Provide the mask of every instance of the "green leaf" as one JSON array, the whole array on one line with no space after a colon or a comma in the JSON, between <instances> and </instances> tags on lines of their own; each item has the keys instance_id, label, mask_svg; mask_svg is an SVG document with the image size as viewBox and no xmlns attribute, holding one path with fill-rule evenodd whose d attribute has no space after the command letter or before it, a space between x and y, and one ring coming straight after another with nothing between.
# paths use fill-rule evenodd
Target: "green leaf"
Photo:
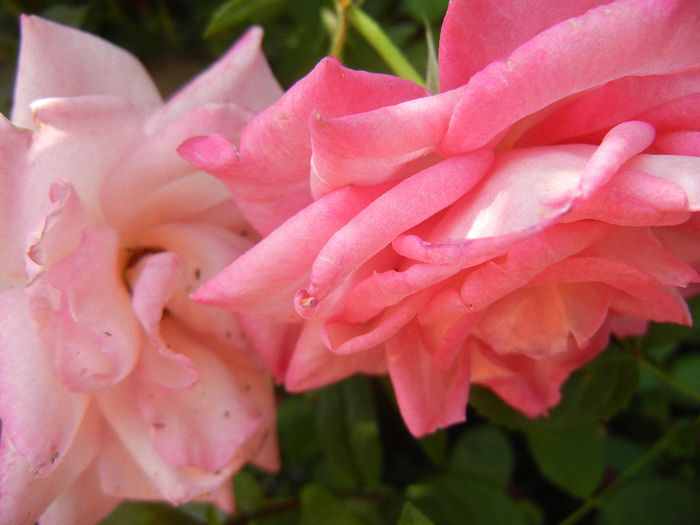
<instances>
[{"instance_id":1,"label":"green leaf","mask_svg":"<svg viewBox=\"0 0 700 525\"><path fill-rule=\"evenodd\" d=\"M479 412L495 423L510 428L529 431L570 428L583 426L607 419L626 405L636 388L638 377L638 367L631 353L616 346L612 345L594 360L574 373L564 385L562 389L562 402L551 410L549 416L533 419L529 419L514 409L507 405L488 389L481 387L473 387L470 393L470 402Z\"/></svg>"},{"instance_id":2,"label":"green leaf","mask_svg":"<svg viewBox=\"0 0 700 525\"><path fill-rule=\"evenodd\" d=\"M283 2L283 0L258 0L254 1L246 0L229 0L218 7L213 13L205 30L204 35L205 38L240 24L247 22L254 15L260 12Z\"/></svg>"},{"instance_id":3,"label":"green leaf","mask_svg":"<svg viewBox=\"0 0 700 525\"><path fill-rule=\"evenodd\" d=\"M324 389L319 394L317 412L317 425L320 440L330 467L339 478L352 486L362 485L369 487L377 485L381 474L382 452L379 436L379 430L368 380L360 375Z\"/></svg>"},{"instance_id":4,"label":"green leaf","mask_svg":"<svg viewBox=\"0 0 700 525\"><path fill-rule=\"evenodd\" d=\"M419 21L426 19L432 23L437 23L444 17L448 4L448 0L403 0L403 6L405 11L414 18Z\"/></svg>"},{"instance_id":5,"label":"green leaf","mask_svg":"<svg viewBox=\"0 0 700 525\"><path fill-rule=\"evenodd\" d=\"M302 513L300 523L302 525L326 525L330 524L339 525L362 525L361 521L353 515L351 511L338 499L323 487L313 484L309 484L302 489L301 494L301 503Z\"/></svg>"},{"instance_id":6,"label":"green leaf","mask_svg":"<svg viewBox=\"0 0 700 525\"><path fill-rule=\"evenodd\" d=\"M57 5L54 5L46 9L41 13L42 17L46 18L58 23L78 28L82 27L92 7L88 5L78 6L72 6L61 4Z\"/></svg>"},{"instance_id":7,"label":"green leaf","mask_svg":"<svg viewBox=\"0 0 700 525\"><path fill-rule=\"evenodd\" d=\"M406 497L422 510L431 520L441 525L525 525L524 519L515 504L502 489L487 481L464 474L449 473L434 477L409 486L406 490Z\"/></svg>"},{"instance_id":8,"label":"green leaf","mask_svg":"<svg viewBox=\"0 0 700 525\"><path fill-rule=\"evenodd\" d=\"M418 443L423 451L434 464L440 467L444 462L447 451L447 431L441 430L418 439Z\"/></svg>"},{"instance_id":9,"label":"green leaf","mask_svg":"<svg viewBox=\"0 0 700 525\"><path fill-rule=\"evenodd\" d=\"M433 93L439 93L439 66L438 55L431 28L427 20L425 22L427 51L426 78L426 86L429 91Z\"/></svg>"},{"instance_id":10,"label":"green leaf","mask_svg":"<svg viewBox=\"0 0 700 525\"><path fill-rule=\"evenodd\" d=\"M582 499L592 494L600 484L604 470L604 458L602 440L596 427L592 426L545 431L533 431L526 433L530 450L541 472L555 484L573 495Z\"/></svg>"},{"instance_id":11,"label":"green leaf","mask_svg":"<svg viewBox=\"0 0 700 525\"><path fill-rule=\"evenodd\" d=\"M626 525L630 524L639 525L680 524L688 525L700 523L700 489L697 485L677 480L654 478L629 482L604 499L601 505L597 525Z\"/></svg>"},{"instance_id":12,"label":"green leaf","mask_svg":"<svg viewBox=\"0 0 700 525\"><path fill-rule=\"evenodd\" d=\"M669 373L671 377L692 391L700 394L700 354L694 353L680 356L673 361ZM685 403L698 403L694 399L688 396L684 396L678 395L678 400Z\"/></svg>"},{"instance_id":13,"label":"green leaf","mask_svg":"<svg viewBox=\"0 0 700 525\"><path fill-rule=\"evenodd\" d=\"M396 525L434 525L434 523L414 505L410 502L406 502L404 506L400 517Z\"/></svg>"},{"instance_id":14,"label":"green leaf","mask_svg":"<svg viewBox=\"0 0 700 525\"><path fill-rule=\"evenodd\" d=\"M516 501L516 505L523 516L528 525L545 525L545 516L542 509L535 501L525 498L521 498Z\"/></svg>"},{"instance_id":15,"label":"green leaf","mask_svg":"<svg viewBox=\"0 0 700 525\"><path fill-rule=\"evenodd\" d=\"M171 525L201 525L202 522L167 504L156 503L126 502L120 505L108 516L100 522L100 525L121 525L127 523L130 525L160 525L164 523Z\"/></svg>"},{"instance_id":16,"label":"green leaf","mask_svg":"<svg viewBox=\"0 0 700 525\"><path fill-rule=\"evenodd\" d=\"M623 471L629 467L644 454L646 448L639 444L622 437L611 435L607 435L603 441L603 448L606 466L607 465L619 472Z\"/></svg>"},{"instance_id":17,"label":"green leaf","mask_svg":"<svg viewBox=\"0 0 700 525\"><path fill-rule=\"evenodd\" d=\"M475 427L469 428L461 434L454 445L449 464L449 470L456 472L468 472L482 477L501 487L505 487L511 476L513 465L513 453L509 442L504 432L493 425L482 425Z\"/></svg>"},{"instance_id":18,"label":"green leaf","mask_svg":"<svg viewBox=\"0 0 700 525\"><path fill-rule=\"evenodd\" d=\"M211 503L198 501L192 501L178 507L178 510L197 520L198 523L205 523L208 525L222 525L227 515L220 509Z\"/></svg>"},{"instance_id":19,"label":"green leaf","mask_svg":"<svg viewBox=\"0 0 700 525\"><path fill-rule=\"evenodd\" d=\"M262 507L265 502L265 497L261 486L257 479L246 469L240 471L234 476L233 480L236 508L248 512L252 512Z\"/></svg>"},{"instance_id":20,"label":"green leaf","mask_svg":"<svg viewBox=\"0 0 700 525\"><path fill-rule=\"evenodd\" d=\"M284 462L289 466L296 464L305 464L310 463L317 457L321 455L322 450L318 441L314 423L315 419L312 405L300 396L288 396L277 406L277 416L280 447Z\"/></svg>"}]
</instances>

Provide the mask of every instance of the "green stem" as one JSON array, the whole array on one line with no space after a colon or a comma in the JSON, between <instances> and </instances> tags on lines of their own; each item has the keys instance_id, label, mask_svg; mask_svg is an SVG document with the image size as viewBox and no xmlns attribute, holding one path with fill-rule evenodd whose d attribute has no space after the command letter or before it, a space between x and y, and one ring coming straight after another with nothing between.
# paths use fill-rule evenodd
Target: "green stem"
<instances>
[{"instance_id":1,"label":"green stem","mask_svg":"<svg viewBox=\"0 0 700 525\"><path fill-rule=\"evenodd\" d=\"M347 34L347 26L346 11L349 4L348 4L347 0L336 0L336 11L337 23L335 31L333 35L330 53L330 55L340 59L342 54Z\"/></svg>"},{"instance_id":2,"label":"green stem","mask_svg":"<svg viewBox=\"0 0 700 525\"><path fill-rule=\"evenodd\" d=\"M695 401L700 403L700 394L669 375L665 372L648 361L638 353L634 356L640 365L659 379L666 384L671 387L686 395Z\"/></svg>"},{"instance_id":3,"label":"green stem","mask_svg":"<svg viewBox=\"0 0 700 525\"><path fill-rule=\"evenodd\" d=\"M596 495L586 500L583 504L564 520L559 523L559 525L572 525L576 523L584 517L590 512L600 506L607 496L624 482L639 472L673 442L683 427L688 426L688 420L676 422L664 436L663 436L648 450L619 475L615 480L603 490ZM691 424L694 425L700 424L700 416Z\"/></svg>"},{"instance_id":4,"label":"green stem","mask_svg":"<svg viewBox=\"0 0 700 525\"><path fill-rule=\"evenodd\" d=\"M391 41L378 24L367 14L354 4L350 4L345 11L348 22L360 33L382 58L392 70L397 75L412 81L419 85L425 87L425 82L397 47Z\"/></svg>"}]
</instances>

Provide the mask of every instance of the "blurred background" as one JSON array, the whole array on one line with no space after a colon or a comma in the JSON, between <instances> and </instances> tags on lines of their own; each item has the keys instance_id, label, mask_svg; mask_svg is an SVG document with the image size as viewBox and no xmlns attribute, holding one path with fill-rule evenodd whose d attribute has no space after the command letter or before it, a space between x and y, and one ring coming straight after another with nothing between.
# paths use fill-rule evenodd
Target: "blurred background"
<instances>
[{"instance_id":1,"label":"blurred background","mask_svg":"<svg viewBox=\"0 0 700 525\"><path fill-rule=\"evenodd\" d=\"M333 0L199 0L195 2L184 0L96 0L88 1L66 0L0 0L0 109L6 114L10 103L18 44L18 17L20 13L31 13L96 34L132 52L145 64L166 96L219 56L252 24L261 25L265 30L264 51L282 85L287 88L304 75L324 56L329 55L337 25L337 10ZM382 25L387 34L401 49L421 74L425 74L427 52L426 25L431 28L436 43L448 0L369 0L362 8ZM359 35L349 30L341 58L350 67L375 71L390 71L380 58Z\"/></svg>"}]
</instances>

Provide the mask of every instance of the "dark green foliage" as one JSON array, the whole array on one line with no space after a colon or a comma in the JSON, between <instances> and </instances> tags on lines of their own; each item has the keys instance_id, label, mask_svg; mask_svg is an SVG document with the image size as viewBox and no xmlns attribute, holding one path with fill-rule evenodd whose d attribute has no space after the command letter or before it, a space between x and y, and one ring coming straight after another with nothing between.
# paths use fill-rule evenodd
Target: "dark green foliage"
<instances>
[{"instance_id":1,"label":"dark green foliage","mask_svg":"<svg viewBox=\"0 0 700 525\"><path fill-rule=\"evenodd\" d=\"M470 398L471 403L478 411L494 422L509 428L531 431L548 431L566 428L578 427L607 419L626 405L635 390L637 383L637 366L631 353L619 347L612 345L596 359L573 374L562 389L562 400L559 405L552 409L547 417L529 419L508 406L488 390L479 387L473 388Z\"/></svg>"},{"instance_id":2,"label":"dark green foliage","mask_svg":"<svg viewBox=\"0 0 700 525\"><path fill-rule=\"evenodd\" d=\"M592 494L601 483L604 469L604 458L602 438L598 429L594 426L583 426L549 431L531 431L527 435L530 450L541 472L551 481L573 495L582 499Z\"/></svg>"},{"instance_id":3,"label":"dark green foliage","mask_svg":"<svg viewBox=\"0 0 700 525\"><path fill-rule=\"evenodd\" d=\"M402 512L397 525L434 525L434 523L428 518L414 505L410 502L406 502L402 510Z\"/></svg>"},{"instance_id":4,"label":"dark green foliage","mask_svg":"<svg viewBox=\"0 0 700 525\"><path fill-rule=\"evenodd\" d=\"M411 485L406 489L406 497L413 502L430 518L436 523L447 525L459 525L467 523L490 525L515 525L526 524L513 500L509 498L504 490L488 481L477 476L454 474L442 474Z\"/></svg>"},{"instance_id":5,"label":"dark green foliage","mask_svg":"<svg viewBox=\"0 0 700 525\"><path fill-rule=\"evenodd\" d=\"M506 487L511 478L514 460L511 446L507 436L504 431L493 425L484 424L480 425L469 426L458 436L453 445L448 469L453 472L462 472L477 475L501 487Z\"/></svg>"},{"instance_id":6,"label":"dark green foliage","mask_svg":"<svg viewBox=\"0 0 700 525\"><path fill-rule=\"evenodd\" d=\"M601 507L600 515L597 525L657 525L661 523L693 525L700 524L700 487L697 483L693 484L676 480L671 480L660 478L651 478L631 482L613 493L606 499Z\"/></svg>"},{"instance_id":7,"label":"dark green foliage","mask_svg":"<svg viewBox=\"0 0 700 525\"><path fill-rule=\"evenodd\" d=\"M359 376L329 387L320 392L317 407L317 426L322 445L330 466L336 476L350 487L364 486L373 487L378 484L381 472L382 452L379 440L379 432L372 397L367 379Z\"/></svg>"}]
</instances>

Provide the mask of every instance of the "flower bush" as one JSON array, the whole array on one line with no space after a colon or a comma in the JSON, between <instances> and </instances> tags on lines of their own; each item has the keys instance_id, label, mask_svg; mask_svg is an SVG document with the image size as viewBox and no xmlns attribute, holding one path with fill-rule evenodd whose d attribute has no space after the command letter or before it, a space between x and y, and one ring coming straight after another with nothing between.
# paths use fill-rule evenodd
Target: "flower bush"
<instances>
[{"instance_id":1,"label":"flower bush","mask_svg":"<svg viewBox=\"0 0 700 525\"><path fill-rule=\"evenodd\" d=\"M293 391L316 388L357 372L390 374L404 421L416 437L464 419L470 384L483 384L529 417L545 414L560 398L559 388L568 375L604 349L611 336L641 335L649 321L691 324L684 296L694 293L700 263L698 93L700 82L699 4L693 1L621 0L610 3L571 1L540 10L521 3L451 1L440 35L438 95L401 78L348 69L329 57L244 128L238 146L219 134L188 140L179 150L192 164L221 178L249 221L265 238L195 292L198 302L287 322L286 333L267 334L262 356L277 378Z\"/></svg>"},{"instance_id":2,"label":"flower bush","mask_svg":"<svg viewBox=\"0 0 700 525\"><path fill-rule=\"evenodd\" d=\"M254 233L219 180L192 169L175 151L187 137L217 131L235 144L245 123L282 94L260 50L262 31L253 27L220 60L165 103L141 64L130 54L94 36L35 17L25 17L11 121L0 116L1 177L0 202L0 408L0 523L89 523L97 521L124 499L163 499L177 505L194 499L211 501L227 511L233 510L230 477L247 462L274 471L278 466L272 381L247 336L251 331L275 330L263 320L243 318L190 301L190 292L254 244Z\"/></svg>"}]
</instances>

